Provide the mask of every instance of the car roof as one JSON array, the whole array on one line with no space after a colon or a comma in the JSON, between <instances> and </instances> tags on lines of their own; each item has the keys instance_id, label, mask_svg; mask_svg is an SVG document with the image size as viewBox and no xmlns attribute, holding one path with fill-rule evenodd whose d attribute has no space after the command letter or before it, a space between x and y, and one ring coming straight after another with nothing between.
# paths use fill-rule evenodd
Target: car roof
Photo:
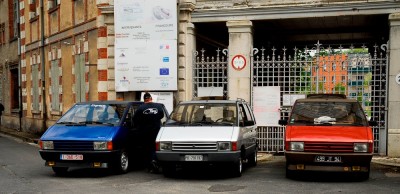
<instances>
[{"instance_id":1,"label":"car roof","mask_svg":"<svg viewBox=\"0 0 400 194\"><path fill-rule=\"evenodd\" d=\"M129 103L136 104L142 104L145 102L139 101L123 101L112 100L108 101L95 101L81 102L75 103L80 105L89 104L98 104L102 105L111 104L131 104Z\"/></svg>"},{"instance_id":2,"label":"car roof","mask_svg":"<svg viewBox=\"0 0 400 194\"><path fill-rule=\"evenodd\" d=\"M179 103L182 104L213 104L217 103L222 104L235 104L239 101L237 100L193 100L189 101L184 101Z\"/></svg>"},{"instance_id":3,"label":"car roof","mask_svg":"<svg viewBox=\"0 0 400 194\"><path fill-rule=\"evenodd\" d=\"M348 99L332 98L309 98L311 99L305 98L307 99L297 99L296 102L359 102L355 99Z\"/></svg>"}]
</instances>

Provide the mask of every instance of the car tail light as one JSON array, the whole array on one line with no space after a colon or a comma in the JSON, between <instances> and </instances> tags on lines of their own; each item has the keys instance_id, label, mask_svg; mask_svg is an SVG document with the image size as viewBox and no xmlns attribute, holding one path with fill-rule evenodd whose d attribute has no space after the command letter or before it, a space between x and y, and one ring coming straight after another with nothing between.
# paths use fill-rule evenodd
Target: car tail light
<instances>
[{"instance_id":1,"label":"car tail light","mask_svg":"<svg viewBox=\"0 0 400 194\"><path fill-rule=\"evenodd\" d=\"M156 142L156 151L160 151L160 142Z\"/></svg>"},{"instance_id":2,"label":"car tail light","mask_svg":"<svg viewBox=\"0 0 400 194\"><path fill-rule=\"evenodd\" d=\"M237 151L238 150L237 147L237 142L231 142L231 145L232 151Z\"/></svg>"},{"instance_id":3,"label":"car tail light","mask_svg":"<svg viewBox=\"0 0 400 194\"><path fill-rule=\"evenodd\" d=\"M112 141L108 141L110 142L107 142L107 149L109 150L113 150L113 145Z\"/></svg>"}]
</instances>

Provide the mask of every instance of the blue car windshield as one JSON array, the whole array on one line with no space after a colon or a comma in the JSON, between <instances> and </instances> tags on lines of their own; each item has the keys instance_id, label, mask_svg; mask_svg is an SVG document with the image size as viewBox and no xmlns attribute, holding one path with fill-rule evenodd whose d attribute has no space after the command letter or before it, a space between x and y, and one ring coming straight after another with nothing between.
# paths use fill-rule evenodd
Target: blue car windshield
<instances>
[{"instance_id":1,"label":"blue car windshield","mask_svg":"<svg viewBox=\"0 0 400 194\"><path fill-rule=\"evenodd\" d=\"M76 104L65 114L57 121L57 124L97 124L116 125L120 122L124 111L127 105L121 104Z\"/></svg>"}]
</instances>

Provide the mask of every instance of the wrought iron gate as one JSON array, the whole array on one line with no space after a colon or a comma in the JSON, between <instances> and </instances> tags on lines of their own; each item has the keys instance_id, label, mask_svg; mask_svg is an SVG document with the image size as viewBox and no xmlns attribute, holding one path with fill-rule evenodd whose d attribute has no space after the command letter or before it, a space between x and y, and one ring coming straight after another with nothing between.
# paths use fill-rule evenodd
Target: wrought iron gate
<instances>
[{"instance_id":1,"label":"wrought iron gate","mask_svg":"<svg viewBox=\"0 0 400 194\"><path fill-rule=\"evenodd\" d=\"M284 96L295 97L300 94L321 93L338 93L345 94L350 98L355 98L361 103L366 113L367 117L378 122L378 126L374 127L374 153L386 153L386 127L387 113L386 109L387 101L387 72L388 54L386 53L387 45L367 47L363 45L358 47L350 46L347 48L340 46L336 49L329 46L325 48L318 42L311 48L306 47L302 49L294 48L290 50L284 47L278 51L278 49L274 48L268 50L264 49L254 49L252 58L253 72L253 87L280 86L281 100L281 119L287 118L292 106L284 103L283 100ZM260 151L267 152L284 152L284 127L270 126L259 126L258 138Z\"/></svg>"},{"instance_id":2,"label":"wrought iron gate","mask_svg":"<svg viewBox=\"0 0 400 194\"><path fill-rule=\"evenodd\" d=\"M219 50L218 48L216 57L206 57L205 54L206 51L203 49L201 50L201 54L199 57L199 52L195 51L195 56L193 68L193 97L198 97L198 91L199 87L223 87L223 96L226 100L227 96L228 83L227 68L227 49Z\"/></svg>"}]
</instances>

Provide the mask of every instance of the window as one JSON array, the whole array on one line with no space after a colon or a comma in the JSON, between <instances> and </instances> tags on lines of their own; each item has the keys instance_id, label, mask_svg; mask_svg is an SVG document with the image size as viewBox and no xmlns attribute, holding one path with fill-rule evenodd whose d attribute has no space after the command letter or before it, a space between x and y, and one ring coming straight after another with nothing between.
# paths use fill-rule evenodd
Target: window
<instances>
[{"instance_id":1,"label":"window","mask_svg":"<svg viewBox=\"0 0 400 194\"><path fill-rule=\"evenodd\" d=\"M1 23L0 26L0 45L3 44L5 44L6 40L5 42L5 23Z\"/></svg>"},{"instance_id":2,"label":"window","mask_svg":"<svg viewBox=\"0 0 400 194\"><path fill-rule=\"evenodd\" d=\"M60 3L60 0L49 0L48 6L48 10L53 10L51 9L57 8Z\"/></svg>"},{"instance_id":3,"label":"window","mask_svg":"<svg viewBox=\"0 0 400 194\"><path fill-rule=\"evenodd\" d=\"M346 82L346 77L344 76L342 76L342 82Z\"/></svg>"},{"instance_id":4,"label":"window","mask_svg":"<svg viewBox=\"0 0 400 194\"><path fill-rule=\"evenodd\" d=\"M9 35L10 39L15 39L18 35L18 17L19 19L18 12L19 14L18 5L18 0L10 0L9 3L9 7L12 8L12 12L11 13L11 8L9 14L11 14L9 20Z\"/></svg>"},{"instance_id":5,"label":"window","mask_svg":"<svg viewBox=\"0 0 400 194\"><path fill-rule=\"evenodd\" d=\"M76 102L85 102L86 100L86 92L85 73L85 54L78 54L80 55L75 55L75 84L76 98Z\"/></svg>"},{"instance_id":6,"label":"window","mask_svg":"<svg viewBox=\"0 0 400 194\"><path fill-rule=\"evenodd\" d=\"M18 20L19 16L18 15L19 11L18 4L18 0L13 0L13 27L12 38L14 38L18 37L18 22L19 24Z\"/></svg>"},{"instance_id":7,"label":"window","mask_svg":"<svg viewBox=\"0 0 400 194\"><path fill-rule=\"evenodd\" d=\"M10 68L10 74L11 78L10 83L10 91L11 109L19 109L19 92L18 75L18 69L16 64L15 66L11 67Z\"/></svg>"},{"instance_id":8,"label":"window","mask_svg":"<svg viewBox=\"0 0 400 194\"><path fill-rule=\"evenodd\" d=\"M60 111L60 105L59 90L60 86L59 81L59 75L60 77L59 70L59 60L55 60L51 61L51 92L52 90L51 97L51 107L52 111Z\"/></svg>"},{"instance_id":9,"label":"window","mask_svg":"<svg viewBox=\"0 0 400 194\"><path fill-rule=\"evenodd\" d=\"M32 58L32 71L31 69L32 77L32 87L31 91L32 95L32 111L37 112L39 112L39 89L40 91L39 82L39 71L38 56L36 55L35 54Z\"/></svg>"}]
</instances>

